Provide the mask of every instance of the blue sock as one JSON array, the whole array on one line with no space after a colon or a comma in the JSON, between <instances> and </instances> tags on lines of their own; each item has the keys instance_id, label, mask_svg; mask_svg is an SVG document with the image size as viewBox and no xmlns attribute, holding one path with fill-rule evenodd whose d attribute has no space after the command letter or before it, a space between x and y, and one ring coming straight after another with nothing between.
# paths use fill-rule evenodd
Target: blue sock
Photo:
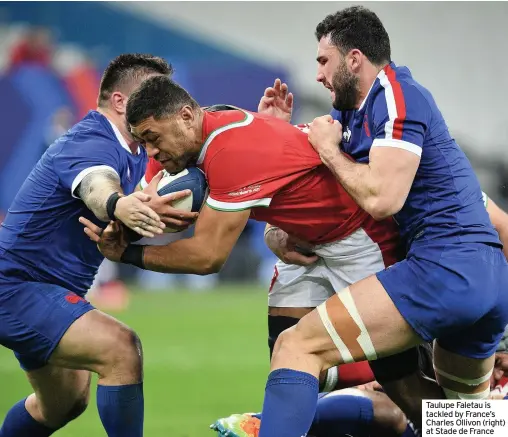
<instances>
[{"instance_id":1,"label":"blue sock","mask_svg":"<svg viewBox=\"0 0 508 437\"><path fill-rule=\"evenodd\" d=\"M421 437L421 431L416 430L416 429L412 424L408 423L408 425L401 437Z\"/></svg>"},{"instance_id":2,"label":"blue sock","mask_svg":"<svg viewBox=\"0 0 508 437\"><path fill-rule=\"evenodd\" d=\"M259 437L296 437L305 436L309 430L315 415L319 388L319 380L308 373L287 369L279 369L270 373L266 387Z\"/></svg>"},{"instance_id":3,"label":"blue sock","mask_svg":"<svg viewBox=\"0 0 508 437\"><path fill-rule=\"evenodd\" d=\"M108 437L139 437L143 436L144 409L143 383L119 386L110 386L98 385L97 392L97 406L102 423L107 433Z\"/></svg>"},{"instance_id":4,"label":"blue sock","mask_svg":"<svg viewBox=\"0 0 508 437\"><path fill-rule=\"evenodd\" d=\"M17 403L10 409L5 418L2 426L0 429L0 437L47 437L53 434L56 430L51 429L36 421L28 412L25 406L26 398Z\"/></svg>"},{"instance_id":5,"label":"blue sock","mask_svg":"<svg viewBox=\"0 0 508 437\"><path fill-rule=\"evenodd\" d=\"M338 435L352 434L356 437L368 437L371 433L371 426L374 416L372 400L363 397L347 395L335 395L327 393L319 394L315 416L309 431L309 434L319 437L334 437ZM401 437L414 437L414 434L405 434ZM252 415L262 420L262 414Z\"/></svg>"},{"instance_id":6,"label":"blue sock","mask_svg":"<svg viewBox=\"0 0 508 437\"><path fill-rule=\"evenodd\" d=\"M339 435L350 434L356 437L368 437L371 433L371 425L374 418L373 404L371 399L359 396L328 394L319 399L317 405L316 413L311 427L309 433L320 437L331 437Z\"/></svg>"}]
</instances>

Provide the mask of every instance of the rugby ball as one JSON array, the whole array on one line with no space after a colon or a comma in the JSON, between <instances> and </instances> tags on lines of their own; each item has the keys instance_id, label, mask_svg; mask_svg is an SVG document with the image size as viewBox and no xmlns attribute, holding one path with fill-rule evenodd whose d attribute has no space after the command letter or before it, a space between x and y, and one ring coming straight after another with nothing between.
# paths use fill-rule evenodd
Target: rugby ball
<instances>
[{"instance_id":1,"label":"rugby ball","mask_svg":"<svg viewBox=\"0 0 508 437\"><path fill-rule=\"evenodd\" d=\"M163 177L159 182L157 188L157 192L160 196L164 196L176 192L184 190L190 190L191 194L184 198L173 202L172 206L177 209L189 212L199 212L208 195L208 187L204 173L199 169L195 167L191 167L176 174L170 174L165 171ZM166 227L164 231L167 233L178 232L177 229Z\"/></svg>"}]
</instances>

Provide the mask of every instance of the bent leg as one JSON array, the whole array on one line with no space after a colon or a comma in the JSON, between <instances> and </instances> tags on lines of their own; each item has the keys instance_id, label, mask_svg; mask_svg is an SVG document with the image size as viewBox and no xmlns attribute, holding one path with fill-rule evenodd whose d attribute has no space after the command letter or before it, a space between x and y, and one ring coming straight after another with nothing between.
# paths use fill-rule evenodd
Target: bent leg
<instances>
[{"instance_id":1,"label":"bent leg","mask_svg":"<svg viewBox=\"0 0 508 437\"><path fill-rule=\"evenodd\" d=\"M97 373L99 377L97 393L97 405L101 419L109 437L139 437L143 435L144 408L142 376L142 351L139 339L135 333L125 325L112 317L96 310L86 314L72 324L64 335L48 361L57 366L80 369L84 369Z\"/></svg>"},{"instance_id":2,"label":"bent leg","mask_svg":"<svg viewBox=\"0 0 508 437\"><path fill-rule=\"evenodd\" d=\"M282 333L275 347L270 374L267 384L263 409L263 423L260 430L260 437L279 437L303 435L308 431L315 413L318 389L318 378L320 373L335 365L369 359L372 360L408 349L423 341L404 319L383 287L376 277L372 276L341 291L300 320L296 326Z\"/></svg>"}]
</instances>

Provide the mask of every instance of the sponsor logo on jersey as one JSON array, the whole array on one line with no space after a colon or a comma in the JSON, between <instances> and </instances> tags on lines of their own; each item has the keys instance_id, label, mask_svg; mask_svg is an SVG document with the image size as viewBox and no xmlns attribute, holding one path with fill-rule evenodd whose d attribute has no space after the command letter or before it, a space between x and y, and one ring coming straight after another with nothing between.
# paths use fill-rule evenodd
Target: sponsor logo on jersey
<instances>
[{"instance_id":1,"label":"sponsor logo on jersey","mask_svg":"<svg viewBox=\"0 0 508 437\"><path fill-rule=\"evenodd\" d=\"M344 130L343 135L343 140L346 142L350 142L351 137L352 135L351 131L347 125L345 132Z\"/></svg>"},{"instance_id":2,"label":"sponsor logo on jersey","mask_svg":"<svg viewBox=\"0 0 508 437\"><path fill-rule=\"evenodd\" d=\"M236 197L241 196L252 194L260 191L261 187L261 185L250 185L250 186L242 188L240 190L233 192L228 193L228 196Z\"/></svg>"}]
</instances>

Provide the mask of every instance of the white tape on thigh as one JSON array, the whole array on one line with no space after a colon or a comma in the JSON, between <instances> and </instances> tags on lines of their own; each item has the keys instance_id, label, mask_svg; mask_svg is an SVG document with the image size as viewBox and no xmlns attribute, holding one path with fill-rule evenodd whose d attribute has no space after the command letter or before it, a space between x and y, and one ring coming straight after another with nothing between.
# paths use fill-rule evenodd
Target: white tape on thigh
<instances>
[{"instance_id":1,"label":"white tape on thigh","mask_svg":"<svg viewBox=\"0 0 508 437\"><path fill-rule=\"evenodd\" d=\"M368 360L373 360L377 359L377 355L370 337L357 309L353 299L349 290L349 287L337 293L337 295L354 321L361 331L357 339L358 342ZM335 329L329 317L326 307L326 301L317 307L318 312L325 327L335 345L338 349L344 363L350 363L355 361L348 348L338 334Z\"/></svg>"},{"instance_id":2,"label":"white tape on thigh","mask_svg":"<svg viewBox=\"0 0 508 437\"><path fill-rule=\"evenodd\" d=\"M327 331L338 350L341 356L344 363L350 363L355 362L349 350L340 337L337 333L332 323L329 318L326 307L326 302L324 302L318 306L317 309L321 319Z\"/></svg>"},{"instance_id":3,"label":"white tape on thigh","mask_svg":"<svg viewBox=\"0 0 508 437\"><path fill-rule=\"evenodd\" d=\"M377 354L373 345L372 341L363 321L355 304L352 296L348 287L337 293L337 295L344 305L356 324L360 328L361 332L357 340L361 347L368 361L377 360Z\"/></svg>"},{"instance_id":4,"label":"white tape on thigh","mask_svg":"<svg viewBox=\"0 0 508 437\"><path fill-rule=\"evenodd\" d=\"M487 386L487 388L481 392L470 394L461 393L442 387L444 392L447 399L454 400L474 400L487 399L490 394L490 386Z\"/></svg>"},{"instance_id":5,"label":"white tape on thigh","mask_svg":"<svg viewBox=\"0 0 508 437\"><path fill-rule=\"evenodd\" d=\"M326 376L324 387L323 386L322 392L330 392L334 390L337 384L338 380L338 369L337 367L333 367L329 369L328 368Z\"/></svg>"},{"instance_id":6,"label":"white tape on thigh","mask_svg":"<svg viewBox=\"0 0 508 437\"><path fill-rule=\"evenodd\" d=\"M473 379L468 379L457 377L435 367L434 368L435 372L449 380L460 383L470 386L477 386L481 384L490 379L494 369L492 368L490 372L483 376L479 378Z\"/></svg>"}]
</instances>

